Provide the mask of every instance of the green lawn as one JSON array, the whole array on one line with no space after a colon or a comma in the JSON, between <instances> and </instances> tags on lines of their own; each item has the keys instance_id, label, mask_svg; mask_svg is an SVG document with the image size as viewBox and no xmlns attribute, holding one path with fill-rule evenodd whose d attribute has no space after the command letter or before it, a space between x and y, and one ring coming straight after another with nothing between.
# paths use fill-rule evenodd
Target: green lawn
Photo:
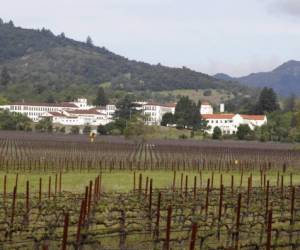
<instances>
[{"instance_id":1,"label":"green lawn","mask_svg":"<svg viewBox=\"0 0 300 250\"><path fill-rule=\"evenodd\" d=\"M111 173L102 173L102 186L104 191L118 191L127 192L133 188L133 172L125 171L116 171ZM64 173L62 179L62 190L66 191L83 192L86 185L88 185L89 181L94 179L99 173L94 172L88 173L71 172L69 173ZM163 188L172 186L173 178L173 171L144 171L140 172L136 172L136 186L138 186L138 175L142 173L143 177L143 188L147 176L153 179L153 184L154 188ZM34 173L29 174L19 173L18 192L23 192L25 189L26 181L29 180L30 184L30 191L38 191L40 177L42 178L43 188L43 192L48 192L48 186L49 174L40 173L42 174ZM235 186L240 186L240 173L236 172L229 172L227 173L223 173L223 183L226 187L231 185L231 175L234 175L234 182ZM184 176L188 175L188 186L193 188L194 176L197 175L197 187L200 183L199 173L193 172L185 172ZM15 182L16 174L11 174L7 174L7 192L12 192ZM267 178L270 182L271 185L276 185L277 181L277 172L269 172ZM207 179L212 177L212 173L205 170L202 174L202 187L206 186ZM260 186L260 173L256 171L253 175L253 186ZM298 172L293 174L293 185L300 185L300 172ZM220 183L220 173L216 172L214 174L214 187L219 187ZM288 171L284 177L284 185L290 185L290 174ZM1 172L0 175L1 181L0 192L3 193L3 181L5 173ZM247 186L247 179L250 174L245 172L243 179L243 186ZM176 184L178 188L180 185L180 176L182 172L177 172ZM55 174L51 175L52 190L54 193Z\"/></svg>"}]
</instances>

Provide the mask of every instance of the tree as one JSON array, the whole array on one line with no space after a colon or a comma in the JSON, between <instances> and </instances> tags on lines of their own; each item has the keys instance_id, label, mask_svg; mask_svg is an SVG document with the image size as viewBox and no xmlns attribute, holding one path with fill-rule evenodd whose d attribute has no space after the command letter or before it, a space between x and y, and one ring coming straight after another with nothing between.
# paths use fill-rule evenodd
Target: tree
<instances>
[{"instance_id":1,"label":"tree","mask_svg":"<svg viewBox=\"0 0 300 250\"><path fill-rule=\"evenodd\" d=\"M6 86L10 83L11 79L11 77L9 73L7 68L5 67L3 67L1 74L1 84L2 86Z\"/></svg>"},{"instance_id":2,"label":"tree","mask_svg":"<svg viewBox=\"0 0 300 250\"><path fill-rule=\"evenodd\" d=\"M177 104L175 108L174 120L176 124L177 128L187 128L195 130L202 129L206 126L206 122L201 119L200 110L200 106L195 104L192 100L190 100L188 96L183 96L185 97L181 97Z\"/></svg>"},{"instance_id":3,"label":"tree","mask_svg":"<svg viewBox=\"0 0 300 250\"><path fill-rule=\"evenodd\" d=\"M86 40L86 44L89 46L93 46L93 42L91 37L89 35Z\"/></svg>"},{"instance_id":4,"label":"tree","mask_svg":"<svg viewBox=\"0 0 300 250\"><path fill-rule=\"evenodd\" d=\"M89 134L91 131L91 127L87 125L83 128L83 133L85 134Z\"/></svg>"},{"instance_id":5,"label":"tree","mask_svg":"<svg viewBox=\"0 0 300 250\"><path fill-rule=\"evenodd\" d=\"M60 133L65 133L66 132L66 128L65 127L61 127L59 130Z\"/></svg>"},{"instance_id":6,"label":"tree","mask_svg":"<svg viewBox=\"0 0 300 250\"><path fill-rule=\"evenodd\" d=\"M108 134L107 127L104 125L99 125L97 128L97 133L100 135L107 135Z\"/></svg>"},{"instance_id":7,"label":"tree","mask_svg":"<svg viewBox=\"0 0 300 250\"><path fill-rule=\"evenodd\" d=\"M95 105L104 106L108 104L109 102L108 98L107 97L103 88L102 87L98 87L100 88L98 89L96 98L93 103Z\"/></svg>"},{"instance_id":8,"label":"tree","mask_svg":"<svg viewBox=\"0 0 300 250\"><path fill-rule=\"evenodd\" d=\"M132 139L137 142L142 142L146 140L149 135L153 132L153 128L150 126L145 125L143 117L137 114L128 122L127 126L124 130L124 134L125 138L130 139Z\"/></svg>"},{"instance_id":9,"label":"tree","mask_svg":"<svg viewBox=\"0 0 300 250\"><path fill-rule=\"evenodd\" d=\"M280 109L277 99L277 96L273 89L271 88L264 87L260 94L260 96L256 106L256 112L257 114L261 114L270 113Z\"/></svg>"},{"instance_id":10,"label":"tree","mask_svg":"<svg viewBox=\"0 0 300 250\"><path fill-rule=\"evenodd\" d=\"M284 106L284 111L288 112L291 111L295 111L296 105L296 98L295 94L291 94L285 101Z\"/></svg>"},{"instance_id":11,"label":"tree","mask_svg":"<svg viewBox=\"0 0 300 250\"><path fill-rule=\"evenodd\" d=\"M80 131L78 126L72 126L70 130L70 133L73 134L79 134Z\"/></svg>"},{"instance_id":12,"label":"tree","mask_svg":"<svg viewBox=\"0 0 300 250\"><path fill-rule=\"evenodd\" d=\"M49 103L55 103L55 97L54 99L53 95L50 94L47 98L46 102Z\"/></svg>"},{"instance_id":13,"label":"tree","mask_svg":"<svg viewBox=\"0 0 300 250\"><path fill-rule=\"evenodd\" d=\"M240 124L237 130L237 134L236 132L237 137L239 140L243 140L247 138L250 135L251 131L251 130L248 124Z\"/></svg>"},{"instance_id":14,"label":"tree","mask_svg":"<svg viewBox=\"0 0 300 250\"><path fill-rule=\"evenodd\" d=\"M4 97L0 96L0 105L5 105L9 103L9 101Z\"/></svg>"},{"instance_id":15,"label":"tree","mask_svg":"<svg viewBox=\"0 0 300 250\"><path fill-rule=\"evenodd\" d=\"M161 126L167 126L169 124L173 124L175 123L174 119L174 115L172 113L168 112L169 113L165 113L162 117Z\"/></svg>"},{"instance_id":16,"label":"tree","mask_svg":"<svg viewBox=\"0 0 300 250\"><path fill-rule=\"evenodd\" d=\"M222 138L222 133L221 129L217 126L216 126L213 131L213 133L212 138L216 140L218 140Z\"/></svg>"},{"instance_id":17,"label":"tree","mask_svg":"<svg viewBox=\"0 0 300 250\"><path fill-rule=\"evenodd\" d=\"M140 111L136 110L137 106L134 102L134 96L130 95L126 95L116 104L117 110L115 113L115 118L120 119L129 120L136 114L140 113Z\"/></svg>"},{"instance_id":18,"label":"tree","mask_svg":"<svg viewBox=\"0 0 300 250\"><path fill-rule=\"evenodd\" d=\"M52 121L50 117L46 117L44 118L43 118L36 124L35 129L40 132L52 132L53 128Z\"/></svg>"},{"instance_id":19,"label":"tree","mask_svg":"<svg viewBox=\"0 0 300 250\"><path fill-rule=\"evenodd\" d=\"M26 131L31 129L31 120L26 116L22 114L13 112L9 112L8 110L5 110L0 112L0 129L7 130L24 130Z\"/></svg>"}]
</instances>

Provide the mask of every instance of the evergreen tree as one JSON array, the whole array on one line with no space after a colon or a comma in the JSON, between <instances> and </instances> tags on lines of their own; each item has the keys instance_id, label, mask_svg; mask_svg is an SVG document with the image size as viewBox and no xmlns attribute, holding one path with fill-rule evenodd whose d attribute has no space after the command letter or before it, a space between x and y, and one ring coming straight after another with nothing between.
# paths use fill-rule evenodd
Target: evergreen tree
<instances>
[{"instance_id":1,"label":"evergreen tree","mask_svg":"<svg viewBox=\"0 0 300 250\"><path fill-rule=\"evenodd\" d=\"M7 86L11 80L11 77L9 73L7 68L5 66L2 70L1 75L1 85L3 86Z\"/></svg>"},{"instance_id":2,"label":"evergreen tree","mask_svg":"<svg viewBox=\"0 0 300 250\"><path fill-rule=\"evenodd\" d=\"M101 86L98 90L96 98L93 103L95 105L104 106L108 104L109 102L109 101L105 93L103 88Z\"/></svg>"},{"instance_id":3,"label":"evergreen tree","mask_svg":"<svg viewBox=\"0 0 300 250\"><path fill-rule=\"evenodd\" d=\"M161 126L167 126L168 124L172 124L176 123L174 121L174 115L172 113L168 112L169 113L165 113L162 117Z\"/></svg>"},{"instance_id":4,"label":"evergreen tree","mask_svg":"<svg viewBox=\"0 0 300 250\"><path fill-rule=\"evenodd\" d=\"M80 130L78 126L72 126L70 130L70 133L73 134L79 134Z\"/></svg>"},{"instance_id":5,"label":"evergreen tree","mask_svg":"<svg viewBox=\"0 0 300 250\"><path fill-rule=\"evenodd\" d=\"M294 111L296 107L296 98L295 94L291 94L285 101L284 106L284 111L288 112L290 111Z\"/></svg>"},{"instance_id":6,"label":"evergreen tree","mask_svg":"<svg viewBox=\"0 0 300 250\"><path fill-rule=\"evenodd\" d=\"M35 129L40 132L51 132L53 131L53 127L52 120L50 117L47 117L43 118L36 124Z\"/></svg>"},{"instance_id":7,"label":"evergreen tree","mask_svg":"<svg viewBox=\"0 0 300 250\"><path fill-rule=\"evenodd\" d=\"M271 88L264 87L260 94L260 96L258 102L256 106L256 113L259 114L263 114L272 112L280 109L277 99L277 96L273 89Z\"/></svg>"},{"instance_id":8,"label":"evergreen tree","mask_svg":"<svg viewBox=\"0 0 300 250\"><path fill-rule=\"evenodd\" d=\"M93 46L93 42L91 37L89 35L86 40L86 44L90 46Z\"/></svg>"},{"instance_id":9,"label":"evergreen tree","mask_svg":"<svg viewBox=\"0 0 300 250\"><path fill-rule=\"evenodd\" d=\"M249 136L251 132L251 130L248 124L240 124L239 126L236 134L239 140L243 140L247 138L247 136Z\"/></svg>"},{"instance_id":10,"label":"evergreen tree","mask_svg":"<svg viewBox=\"0 0 300 250\"><path fill-rule=\"evenodd\" d=\"M197 105L191 100L186 96L182 97L181 97L176 106L175 110L174 119L176 124L178 128L187 128L195 130L203 128L204 122L201 118L199 104Z\"/></svg>"},{"instance_id":11,"label":"evergreen tree","mask_svg":"<svg viewBox=\"0 0 300 250\"><path fill-rule=\"evenodd\" d=\"M92 128L90 126L86 125L83 129L83 134L89 134L90 133Z\"/></svg>"},{"instance_id":12,"label":"evergreen tree","mask_svg":"<svg viewBox=\"0 0 300 250\"><path fill-rule=\"evenodd\" d=\"M212 138L217 140L222 138L222 131L221 130L218 126L214 128Z\"/></svg>"},{"instance_id":13,"label":"evergreen tree","mask_svg":"<svg viewBox=\"0 0 300 250\"><path fill-rule=\"evenodd\" d=\"M115 118L119 119L130 120L133 115L137 113L139 113L136 109L137 105L134 104L134 97L131 95L127 95L124 97L116 104L117 110L115 113Z\"/></svg>"}]
</instances>

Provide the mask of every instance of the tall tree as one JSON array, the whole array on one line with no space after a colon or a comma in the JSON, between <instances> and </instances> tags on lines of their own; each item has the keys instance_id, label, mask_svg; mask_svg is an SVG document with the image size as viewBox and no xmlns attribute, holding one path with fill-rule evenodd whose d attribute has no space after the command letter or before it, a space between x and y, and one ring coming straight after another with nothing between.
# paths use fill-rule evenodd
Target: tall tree
<instances>
[{"instance_id":1,"label":"tall tree","mask_svg":"<svg viewBox=\"0 0 300 250\"><path fill-rule=\"evenodd\" d=\"M97 92L97 94L96 98L93 103L95 105L104 106L108 104L109 102L108 98L107 97L103 88L101 87L100 87Z\"/></svg>"},{"instance_id":2,"label":"tall tree","mask_svg":"<svg viewBox=\"0 0 300 250\"><path fill-rule=\"evenodd\" d=\"M134 96L128 94L128 95L125 96L116 104L117 110L115 113L115 117L118 119L130 120L133 115L139 113L136 108L137 106L138 105L134 104Z\"/></svg>"},{"instance_id":3,"label":"tall tree","mask_svg":"<svg viewBox=\"0 0 300 250\"><path fill-rule=\"evenodd\" d=\"M89 35L86 40L86 44L90 46L93 46L93 42L91 37Z\"/></svg>"},{"instance_id":4,"label":"tall tree","mask_svg":"<svg viewBox=\"0 0 300 250\"><path fill-rule=\"evenodd\" d=\"M295 111L296 105L296 98L295 94L292 93L285 101L284 106L284 111L288 111L287 112L291 111Z\"/></svg>"},{"instance_id":5,"label":"tall tree","mask_svg":"<svg viewBox=\"0 0 300 250\"><path fill-rule=\"evenodd\" d=\"M264 87L260 94L260 96L256 106L256 113L259 114L263 114L273 112L280 109L280 107L278 103L277 96L273 89L271 88Z\"/></svg>"},{"instance_id":6,"label":"tall tree","mask_svg":"<svg viewBox=\"0 0 300 250\"><path fill-rule=\"evenodd\" d=\"M185 97L181 97L176 106L175 109L174 119L176 124L178 128L187 128L195 130L200 129L203 127L204 123L205 122L201 119L199 102L197 106L192 100L190 100L188 96L183 96Z\"/></svg>"},{"instance_id":7,"label":"tall tree","mask_svg":"<svg viewBox=\"0 0 300 250\"><path fill-rule=\"evenodd\" d=\"M217 126L216 126L213 131L213 133L212 138L216 140L217 140L222 138L222 133L221 129Z\"/></svg>"},{"instance_id":8,"label":"tall tree","mask_svg":"<svg viewBox=\"0 0 300 250\"><path fill-rule=\"evenodd\" d=\"M167 126L169 124L174 124L174 115L172 113L168 112L169 113L165 113L162 117L161 126Z\"/></svg>"},{"instance_id":9,"label":"tall tree","mask_svg":"<svg viewBox=\"0 0 300 250\"><path fill-rule=\"evenodd\" d=\"M46 117L39 120L39 122L35 125L35 129L40 132L51 132L53 131L53 127L52 120L50 117Z\"/></svg>"},{"instance_id":10,"label":"tall tree","mask_svg":"<svg viewBox=\"0 0 300 250\"><path fill-rule=\"evenodd\" d=\"M1 74L1 80L0 78L1 82L2 87L3 86L7 86L11 80L11 76L10 75L7 68L5 67L3 67Z\"/></svg>"},{"instance_id":11,"label":"tall tree","mask_svg":"<svg viewBox=\"0 0 300 250\"><path fill-rule=\"evenodd\" d=\"M238 139L241 140L247 139L245 138L250 135L251 131L251 130L248 124L240 124L239 126L236 134Z\"/></svg>"}]
</instances>

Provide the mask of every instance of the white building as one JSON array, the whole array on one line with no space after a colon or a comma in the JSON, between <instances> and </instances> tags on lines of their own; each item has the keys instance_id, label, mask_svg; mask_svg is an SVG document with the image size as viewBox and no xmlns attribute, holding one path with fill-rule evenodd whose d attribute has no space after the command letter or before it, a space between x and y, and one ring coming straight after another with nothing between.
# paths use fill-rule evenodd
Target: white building
<instances>
[{"instance_id":1,"label":"white building","mask_svg":"<svg viewBox=\"0 0 300 250\"><path fill-rule=\"evenodd\" d=\"M200 113L201 115L206 114L213 114L213 107L207 102L203 102L202 104L201 102Z\"/></svg>"},{"instance_id":2,"label":"white building","mask_svg":"<svg viewBox=\"0 0 300 250\"><path fill-rule=\"evenodd\" d=\"M1 105L0 108L3 109L9 110L11 112L16 112L25 115L35 122L38 122L40 118L41 117L47 112L56 112L64 110L72 110L79 109L77 108L79 107L72 103L45 103L25 102L16 102L9 105Z\"/></svg>"},{"instance_id":3,"label":"white building","mask_svg":"<svg viewBox=\"0 0 300 250\"><path fill-rule=\"evenodd\" d=\"M85 110L80 109L76 110L73 110L57 112L49 112L43 115L43 117L50 117L52 120L54 124L66 125L77 126L88 125L93 126L106 125L110 121L107 115L103 113L96 109L91 109Z\"/></svg>"},{"instance_id":4,"label":"white building","mask_svg":"<svg viewBox=\"0 0 300 250\"><path fill-rule=\"evenodd\" d=\"M142 106L142 112L145 117L145 123L148 125L160 125L162 118L165 113L170 113L174 114L175 112L175 108L176 104L162 104L152 103L148 103Z\"/></svg>"},{"instance_id":5,"label":"white building","mask_svg":"<svg viewBox=\"0 0 300 250\"><path fill-rule=\"evenodd\" d=\"M82 97L80 98L79 98L76 100L72 102L69 103L72 104L76 105L79 109L83 109L84 110L93 108L96 106L88 105L87 100L87 99Z\"/></svg>"},{"instance_id":6,"label":"white building","mask_svg":"<svg viewBox=\"0 0 300 250\"><path fill-rule=\"evenodd\" d=\"M104 113L110 121L109 122L113 121L113 117L117 109L115 105L111 104L108 104L108 105L97 108L96 106L96 109L102 113Z\"/></svg>"},{"instance_id":7,"label":"white building","mask_svg":"<svg viewBox=\"0 0 300 250\"><path fill-rule=\"evenodd\" d=\"M103 107L98 108L94 106L88 105L86 98L80 98L72 102L56 103L47 103L25 102L26 101L13 103L9 105L1 105L0 108L8 110L11 112L15 112L20 113L29 117L32 121L37 122L44 117L50 117L53 119L53 123L64 125L93 125L97 126L100 125L104 125L112 121L113 116L116 110L116 106L110 104Z\"/></svg>"},{"instance_id":8,"label":"white building","mask_svg":"<svg viewBox=\"0 0 300 250\"><path fill-rule=\"evenodd\" d=\"M267 123L267 117L264 115L251 115L229 114L205 114L201 116L204 119L208 122L208 128L207 133L212 134L215 127L219 127L221 130L223 135L224 134L234 134L236 133L239 126L239 125L244 124L248 124L250 128L250 129L254 130L255 127L259 127Z\"/></svg>"}]
</instances>

